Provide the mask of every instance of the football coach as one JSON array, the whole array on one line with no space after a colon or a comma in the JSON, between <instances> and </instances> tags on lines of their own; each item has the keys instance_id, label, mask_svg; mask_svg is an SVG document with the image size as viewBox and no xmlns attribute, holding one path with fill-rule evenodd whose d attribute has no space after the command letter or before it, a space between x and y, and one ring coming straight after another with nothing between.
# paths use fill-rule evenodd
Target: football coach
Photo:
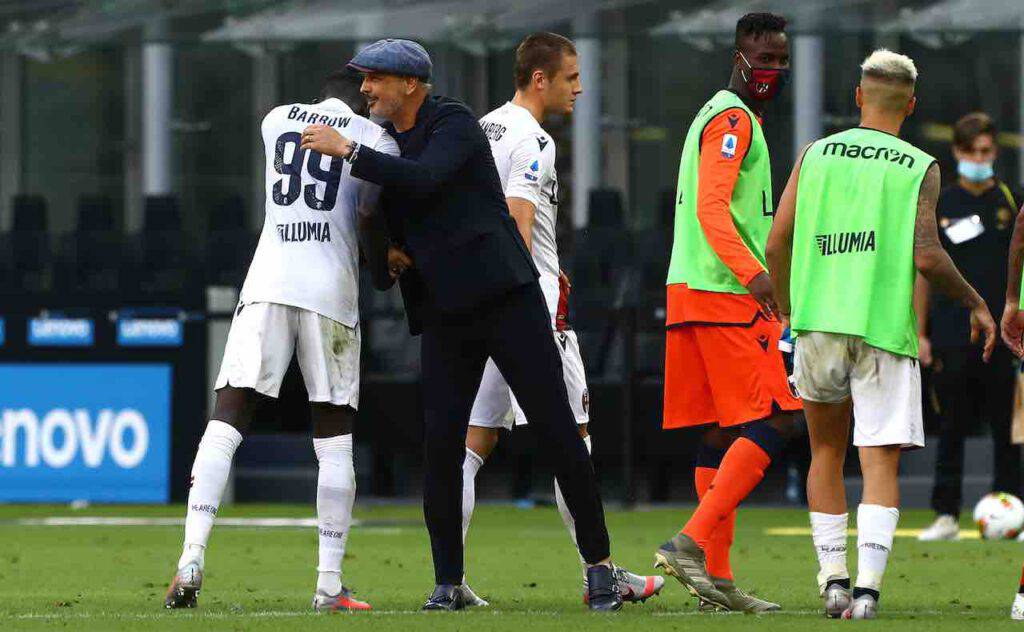
<instances>
[{"instance_id":1,"label":"football coach","mask_svg":"<svg viewBox=\"0 0 1024 632\"><path fill-rule=\"evenodd\" d=\"M550 332L549 317L533 261L509 213L488 142L473 112L458 100L430 95L431 60L423 46L407 40L385 39L364 48L347 65L364 76L361 91L366 96L371 114L386 121L385 128L398 141L401 157L388 156L351 141L329 126L312 125L303 132L302 148L345 159L353 176L385 187L388 230L411 259L391 264L393 274L403 273L400 282L412 333L420 333L425 436L424 514L431 541L436 587L423 609L454 610L463 608L462 473L468 418L487 358L492 357L531 423L576 522L579 550L587 564L589 607L594 610L618 610L622 603L613 582L608 535L592 463L578 431L565 389L560 357Z\"/></svg>"}]
</instances>

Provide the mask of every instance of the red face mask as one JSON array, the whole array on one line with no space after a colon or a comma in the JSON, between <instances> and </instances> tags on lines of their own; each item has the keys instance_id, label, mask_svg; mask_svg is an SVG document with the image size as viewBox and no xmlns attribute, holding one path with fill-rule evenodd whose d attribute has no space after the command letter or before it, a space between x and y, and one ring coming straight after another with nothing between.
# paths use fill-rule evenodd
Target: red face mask
<instances>
[{"instance_id":1,"label":"red face mask","mask_svg":"<svg viewBox=\"0 0 1024 632\"><path fill-rule=\"evenodd\" d=\"M767 101L775 98L782 90L788 81L790 70L781 68L755 68L747 60L741 51L739 56L749 68L749 72L741 70L741 75L745 82L751 98L760 101Z\"/></svg>"}]
</instances>

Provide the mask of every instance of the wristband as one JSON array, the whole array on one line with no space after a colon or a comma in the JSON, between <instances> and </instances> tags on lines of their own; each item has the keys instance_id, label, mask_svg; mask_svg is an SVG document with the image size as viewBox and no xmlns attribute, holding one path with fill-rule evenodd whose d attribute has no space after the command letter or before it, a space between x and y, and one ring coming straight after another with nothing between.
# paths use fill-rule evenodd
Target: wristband
<instances>
[{"instance_id":1,"label":"wristband","mask_svg":"<svg viewBox=\"0 0 1024 632\"><path fill-rule=\"evenodd\" d=\"M358 156L359 151L361 146L358 142L352 141L349 144L349 153L344 159L350 164L354 163Z\"/></svg>"}]
</instances>

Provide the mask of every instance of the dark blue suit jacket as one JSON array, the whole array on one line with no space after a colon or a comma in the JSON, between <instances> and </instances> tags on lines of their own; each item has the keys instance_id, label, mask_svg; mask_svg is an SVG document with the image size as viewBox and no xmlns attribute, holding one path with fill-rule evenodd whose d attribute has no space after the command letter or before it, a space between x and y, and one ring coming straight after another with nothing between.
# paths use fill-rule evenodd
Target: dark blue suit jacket
<instances>
[{"instance_id":1,"label":"dark blue suit jacket","mask_svg":"<svg viewBox=\"0 0 1024 632\"><path fill-rule=\"evenodd\" d=\"M420 333L424 321L450 314L469 313L485 301L537 279L539 274L508 210L488 142L473 112L460 101L444 97L428 97L418 112L414 128L399 134L389 122L384 128L397 139L402 157L390 156L362 146L350 169L353 176L383 186L386 218L392 238L402 243L415 263L415 270L403 275L400 282L412 333Z\"/></svg>"}]
</instances>

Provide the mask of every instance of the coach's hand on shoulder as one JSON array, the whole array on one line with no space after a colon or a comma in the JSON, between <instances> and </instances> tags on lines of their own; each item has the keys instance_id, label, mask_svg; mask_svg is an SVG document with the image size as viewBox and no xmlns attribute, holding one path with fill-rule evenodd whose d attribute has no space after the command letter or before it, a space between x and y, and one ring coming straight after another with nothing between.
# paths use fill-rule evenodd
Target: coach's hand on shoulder
<instances>
[{"instance_id":1,"label":"coach's hand on shoulder","mask_svg":"<svg viewBox=\"0 0 1024 632\"><path fill-rule=\"evenodd\" d=\"M1017 303L1008 301L1005 306L1001 321L1001 332L1003 341L1014 354L1019 358L1024 357L1024 322L1024 313L1021 312Z\"/></svg>"},{"instance_id":2,"label":"coach's hand on shoulder","mask_svg":"<svg viewBox=\"0 0 1024 632\"><path fill-rule=\"evenodd\" d=\"M746 287L749 293L759 305L765 316L771 318L778 318L778 307L774 295L773 286L767 273L761 272L750 280Z\"/></svg>"},{"instance_id":3,"label":"coach's hand on shoulder","mask_svg":"<svg viewBox=\"0 0 1024 632\"><path fill-rule=\"evenodd\" d=\"M303 131L301 137L301 150L309 149L325 155L342 158L347 157L351 152L353 142L344 137L335 128L325 125L317 124L306 127Z\"/></svg>"},{"instance_id":4,"label":"coach's hand on shoulder","mask_svg":"<svg viewBox=\"0 0 1024 632\"><path fill-rule=\"evenodd\" d=\"M979 304L975 305L970 312L970 326L971 330L970 339L972 343L976 343L982 335L984 336L983 357L984 362L988 362L995 347L997 336L997 330L995 322L986 304L982 299Z\"/></svg>"},{"instance_id":5,"label":"coach's hand on shoulder","mask_svg":"<svg viewBox=\"0 0 1024 632\"><path fill-rule=\"evenodd\" d=\"M405 271L414 266L414 262L404 251L393 245L388 248L388 268L392 279L398 279Z\"/></svg>"}]
</instances>

